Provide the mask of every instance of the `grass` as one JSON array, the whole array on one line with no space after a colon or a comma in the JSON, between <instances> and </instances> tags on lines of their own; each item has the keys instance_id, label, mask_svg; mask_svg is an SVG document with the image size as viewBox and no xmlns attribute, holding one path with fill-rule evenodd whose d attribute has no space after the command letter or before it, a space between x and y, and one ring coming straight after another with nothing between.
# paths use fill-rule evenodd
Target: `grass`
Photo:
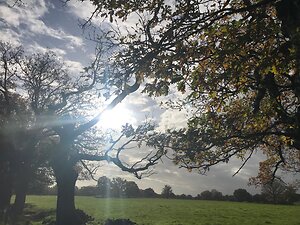
<instances>
[{"instance_id":1,"label":"grass","mask_svg":"<svg viewBox=\"0 0 300 225\"><path fill-rule=\"evenodd\" d=\"M95 218L95 221L100 224L108 218L127 218L141 225L265 225L300 225L300 206L273 205L249 203L226 202L193 200L139 199L105 199L90 197L81 197L76 197L76 206ZM27 202L36 206L40 209L54 209L56 200L55 196L28 196ZM36 225L41 223L35 222Z\"/></svg>"}]
</instances>

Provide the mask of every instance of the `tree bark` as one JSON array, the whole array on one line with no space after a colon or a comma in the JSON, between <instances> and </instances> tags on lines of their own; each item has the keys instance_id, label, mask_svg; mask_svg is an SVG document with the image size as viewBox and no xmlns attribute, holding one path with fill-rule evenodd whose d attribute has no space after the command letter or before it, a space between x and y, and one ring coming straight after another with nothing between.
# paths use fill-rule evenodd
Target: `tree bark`
<instances>
[{"instance_id":1,"label":"tree bark","mask_svg":"<svg viewBox=\"0 0 300 225\"><path fill-rule=\"evenodd\" d=\"M30 149L26 151L25 155L19 154L20 159L19 160L16 166L17 167L16 171L16 175L14 183L15 193L16 195L13 207L13 212L15 216L22 214L24 209L29 181L32 180L33 174L33 167L31 159L33 158L33 154L31 150L35 148L33 147L27 149Z\"/></svg>"},{"instance_id":2,"label":"tree bark","mask_svg":"<svg viewBox=\"0 0 300 225\"><path fill-rule=\"evenodd\" d=\"M10 206L10 204L12 193L14 174L14 165L12 162L13 157L15 152L13 147L9 139L7 136L0 133L0 145L1 149L0 153L0 221L4 221L5 215L8 210Z\"/></svg>"},{"instance_id":3,"label":"tree bark","mask_svg":"<svg viewBox=\"0 0 300 225\"><path fill-rule=\"evenodd\" d=\"M13 207L13 211L15 215L19 215L22 214L25 206L27 191L29 180L28 174L24 173L25 174L21 173L19 177L17 178L15 192L16 190L16 195Z\"/></svg>"},{"instance_id":4,"label":"tree bark","mask_svg":"<svg viewBox=\"0 0 300 225\"><path fill-rule=\"evenodd\" d=\"M65 163L63 167L64 168L59 169L55 168L55 173L57 185L57 198L56 221L56 225L76 225L80 224L79 219L76 215L75 206L74 193L75 195L75 185L78 175L77 171L75 171L74 167L70 164L69 163Z\"/></svg>"},{"instance_id":5,"label":"tree bark","mask_svg":"<svg viewBox=\"0 0 300 225\"><path fill-rule=\"evenodd\" d=\"M12 177L10 173L1 174L0 177L1 182L0 189L0 221L4 221L5 215L10 205L10 202L12 194Z\"/></svg>"}]
</instances>

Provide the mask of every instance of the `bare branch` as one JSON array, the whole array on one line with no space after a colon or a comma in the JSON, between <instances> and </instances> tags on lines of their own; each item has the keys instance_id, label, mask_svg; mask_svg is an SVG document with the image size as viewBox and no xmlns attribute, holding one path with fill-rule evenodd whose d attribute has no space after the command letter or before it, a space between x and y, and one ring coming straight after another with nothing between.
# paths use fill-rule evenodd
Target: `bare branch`
<instances>
[{"instance_id":1,"label":"bare branch","mask_svg":"<svg viewBox=\"0 0 300 225\"><path fill-rule=\"evenodd\" d=\"M232 175L233 177L239 173L240 171L245 165L252 156L253 152L252 150L249 155L244 161L238 170Z\"/></svg>"}]
</instances>

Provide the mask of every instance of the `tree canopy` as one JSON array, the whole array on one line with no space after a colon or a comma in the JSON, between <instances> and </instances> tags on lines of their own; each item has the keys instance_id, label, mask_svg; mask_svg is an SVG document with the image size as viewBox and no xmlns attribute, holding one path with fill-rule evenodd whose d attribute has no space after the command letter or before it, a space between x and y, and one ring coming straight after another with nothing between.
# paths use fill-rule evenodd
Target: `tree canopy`
<instances>
[{"instance_id":1,"label":"tree canopy","mask_svg":"<svg viewBox=\"0 0 300 225\"><path fill-rule=\"evenodd\" d=\"M199 169L203 174L216 163L227 162L234 155L243 161L241 169L256 151L262 152L268 158L260 164L259 178L252 182L263 182L271 179L279 168L290 171L299 171L300 155L299 146L300 124L299 92L300 80L300 20L299 16L300 6L298 0L268 0L186 1L109 1L102 2L90 0L96 7L89 21L96 15L107 18L111 21L136 21L135 28L128 28L126 33L121 31L110 36L116 39L113 43L121 49L114 62L126 68L126 76L138 76L145 83L143 91L151 95L166 95L175 88L186 95L185 101L175 101L170 106L188 109L189 116L188 128L170 132L173 142L169 147L174 150L174 162L189 169Z\"/></svg>"}]
</instances>

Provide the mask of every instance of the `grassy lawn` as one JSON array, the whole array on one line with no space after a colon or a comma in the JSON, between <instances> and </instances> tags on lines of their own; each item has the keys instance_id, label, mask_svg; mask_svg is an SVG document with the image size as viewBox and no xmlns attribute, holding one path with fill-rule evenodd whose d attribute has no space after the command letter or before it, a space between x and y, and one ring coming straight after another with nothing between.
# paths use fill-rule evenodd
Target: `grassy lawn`
<instances>
[{"instance_id":1,"label":"grassy lawn","mask_svg":"<svg viewBox=\"0 0 300 225\"><path fill-rule=\"evenodd\" d=\"M147 199L105 199L90 197L76 197L76 206L95 218L95 224L100 224L108 218L127 218L141 225L262 225L266 224L279 225L300 225L300 206L270 205L265 204L245 203L228 202L185 200ZM55 208L56 197L52 196L28 196L27 202L36 205L38 208L45 209Z\"/></svg>"}]
</instances>

